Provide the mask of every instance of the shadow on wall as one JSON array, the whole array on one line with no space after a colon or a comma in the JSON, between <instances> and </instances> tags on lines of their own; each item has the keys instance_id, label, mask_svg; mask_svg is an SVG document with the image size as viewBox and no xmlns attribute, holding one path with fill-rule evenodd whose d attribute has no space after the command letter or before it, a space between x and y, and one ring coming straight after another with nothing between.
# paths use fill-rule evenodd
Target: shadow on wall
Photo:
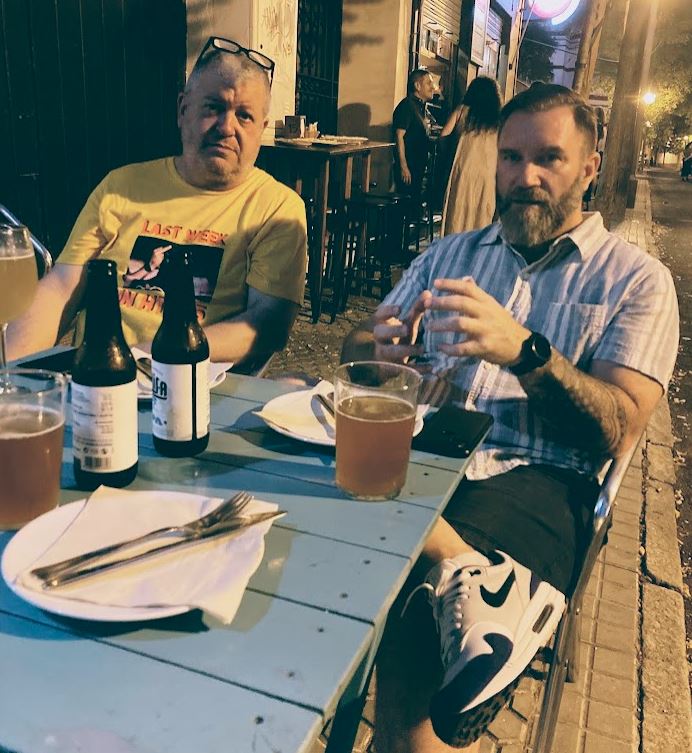
<instances>
[{"instance_id":1,"label":"shadow on wall","mask_svg":"<svg viewBox=\"0 0 692 753\"><path fill-rule=\"evenodd\" d=\"M375 6L383 4L383 0L345 0L342 15L341 64L351 62L351 56L353 48L357 46L376 46L382 43L385 38L381 36L361 33L349 34L344 32L344 29L350 28L358 18L357 9L362 6Z\"/></svg>"},{"instance_id":2,"label":"shadow on wall","mask_svg":"<svg viewBox=\"0 0 692 753\"><path fill-rule=\"evenodd\" d=\"M338 108L338 131L339 135L360 136L366 136L371 140L383 142L392 142L391 124L371 124L372 115L370 106L365 103L350 103ZM393 154L392 150L378 150L372 152L371 181L376 183L378 191L388 191L392 180L391 173Z\"/></svg>"}]
</instances>

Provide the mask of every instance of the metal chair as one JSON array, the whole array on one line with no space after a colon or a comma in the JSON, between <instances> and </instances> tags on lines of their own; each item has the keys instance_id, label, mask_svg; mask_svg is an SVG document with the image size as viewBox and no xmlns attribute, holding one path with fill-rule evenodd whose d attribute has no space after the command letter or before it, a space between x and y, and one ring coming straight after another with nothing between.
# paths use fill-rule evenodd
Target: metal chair
<instances>
[{"instance_id":1,"label":"metal chair","mask_svg":"<svg viewBox=\"0 0 692 753\"><path fill-rule=\"evenodd\" d=\"M638 440L627 453L611 462L604 477L594 508L592 536L574 589L556 633L539 716L533 753L550 753L553 741L565 681L576 682L578 678L581 618L584 593L600 551L607 541L607 533L612 523L613 504L623 479L639 446Z\"/></svg>"},{"instance_id":2,"label":"metal chair","mask_svg":"<svg viewBox=\"0 0 692 753\"><path fill-rule=\"evenodd\" d=\"M46 275L53 266L53 258L51 253L41 241L29 230L31 241L35 252L39 279ZM5 223L14 226L22 225L23 223L6 207L0 204L0 216Z\"/></svg>"}]
</instances>

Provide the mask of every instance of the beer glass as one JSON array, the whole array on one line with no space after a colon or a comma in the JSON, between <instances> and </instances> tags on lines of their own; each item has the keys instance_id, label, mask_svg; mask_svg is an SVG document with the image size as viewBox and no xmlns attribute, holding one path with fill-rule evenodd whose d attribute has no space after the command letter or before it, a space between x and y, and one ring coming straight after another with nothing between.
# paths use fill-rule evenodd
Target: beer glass
<instances>
[{"instance_id":1,"label":"beer glass","mask_svg":"<svg viewBox=\"0 0 692 753\"><path fill-rule=\"evenodd\" d=\"M26 227L0 224L0 369L4 369L7 363L6 356L6 331L8 323L22 315L29 307L35 294L38 280L34 251L29 232ZM0 390L2 392L4 379L0 373Z\"/></svg>"},{"instance_id":2,"label":"beer glass","mask_svg":"<svg viewBox=\"0 0 692 753\"><path fill-rule=\"evenodd\" d=\"M16 368L4 371L3 376L10 389L0 392L0 530L15 529L57 505L59 497L67 380L63 374L48 371Z\"/></svg>"},{"instance_id":3,"label":"beer glass","mask_svg":"<svg viewBox=\"0 0 692 753\"><path fill-rule=\"evenodd\" d=\"M337 369L335 381L336 435L336 484L350 496L368 500L384 500L397 496L405 483L421 378L417 371L405 366L371 361L345 363Z\"/></svg>"}]
</instances>

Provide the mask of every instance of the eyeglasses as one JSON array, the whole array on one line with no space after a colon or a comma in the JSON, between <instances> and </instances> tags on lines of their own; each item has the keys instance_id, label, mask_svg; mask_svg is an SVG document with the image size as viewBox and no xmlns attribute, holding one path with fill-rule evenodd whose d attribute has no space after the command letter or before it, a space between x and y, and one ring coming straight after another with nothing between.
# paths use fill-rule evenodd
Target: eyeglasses
<instances>
[{"instance_id":1,"label":"eyeglasses","mask_svg":"<svg viewBox=\"0 0 692 753\"><path fill-rule=\"evenodd\" d=\"M195 63L195 67L198 65L208 51L212 48L224 52L237 55L242 54L265 71L269 79L270 88L271 87L275 65L274 61L262 53L252 49L246 48L234 41L219 37L208 37L208 40L199 55Z\"/></svg>"}]
</instances>

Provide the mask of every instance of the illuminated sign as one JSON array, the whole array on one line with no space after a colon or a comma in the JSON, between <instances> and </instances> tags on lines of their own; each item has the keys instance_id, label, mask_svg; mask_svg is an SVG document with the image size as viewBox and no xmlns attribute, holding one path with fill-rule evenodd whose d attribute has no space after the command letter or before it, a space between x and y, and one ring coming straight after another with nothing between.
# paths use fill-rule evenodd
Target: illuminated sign
<instances>
[{"instance_id":1,"label":"illuminated sign","mask_svg":"<svg viewBox=\"0 0 692 753\"><path fill-rule=\"evenodd\" d=\"M551 20L552 25L560 24L570 18L574 13L580 4L580 0L529 0L529 4L533 16L547 20Z\"/></svg>"}]
</instances>

